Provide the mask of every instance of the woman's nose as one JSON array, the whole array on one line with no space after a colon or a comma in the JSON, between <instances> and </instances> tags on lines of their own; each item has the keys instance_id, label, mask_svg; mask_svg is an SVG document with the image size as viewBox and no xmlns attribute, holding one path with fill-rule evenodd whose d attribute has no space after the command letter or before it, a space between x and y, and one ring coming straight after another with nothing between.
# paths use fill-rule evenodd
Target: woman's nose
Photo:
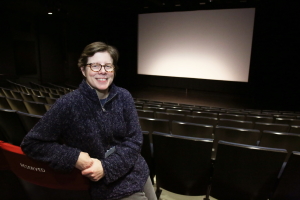
<instances>
[{"instance_id":1,"label":"woman's nose","mask_svg":"<svg viewBox=\"0 0 300 200\"><path fill-rule=\"evenodd\" d=\"M102 73L100 74L106 73L105 68L103 67L101 67L100 71L97 73Z\"/></svg>"}]
</instances>

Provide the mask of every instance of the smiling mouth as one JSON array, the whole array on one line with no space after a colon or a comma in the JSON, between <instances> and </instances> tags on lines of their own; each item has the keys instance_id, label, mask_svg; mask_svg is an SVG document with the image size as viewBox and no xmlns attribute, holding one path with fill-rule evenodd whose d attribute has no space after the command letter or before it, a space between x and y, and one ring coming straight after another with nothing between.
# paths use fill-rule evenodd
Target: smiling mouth
<instances>
[{"instance_id":1,"label":"smiling mouth","mask_svg":"<svg viewBox=\"0 0 300 200\"><path fill-rule=\"evenodd\" d=\"M96 78L96 80L101 81L107 81L109 79L105 78Z\"/></svg>"}]
</instances>

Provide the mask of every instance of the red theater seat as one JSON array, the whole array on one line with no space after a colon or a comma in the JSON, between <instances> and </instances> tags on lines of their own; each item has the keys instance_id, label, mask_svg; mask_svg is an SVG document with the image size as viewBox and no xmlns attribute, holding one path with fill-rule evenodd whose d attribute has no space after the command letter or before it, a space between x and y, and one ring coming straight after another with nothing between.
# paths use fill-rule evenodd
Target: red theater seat
<instances>
[{"instance_id":1,"label":"red theater seat","mask_svg":"<svg viewBox=\"0 0 300 200\"><path fill-rule=\"evenodd\" d=\"M9 165L11 170L20 178L28 182L44 187L56 189L67 190L88 190L89 186L89 182L88 179L81 175L80 171L76 169L69 173L64 173L56 171L51 168L45 163L33 160L24 154L20 147L7 143L1 143L2 151Z\"/></svg>"}]
</instances>

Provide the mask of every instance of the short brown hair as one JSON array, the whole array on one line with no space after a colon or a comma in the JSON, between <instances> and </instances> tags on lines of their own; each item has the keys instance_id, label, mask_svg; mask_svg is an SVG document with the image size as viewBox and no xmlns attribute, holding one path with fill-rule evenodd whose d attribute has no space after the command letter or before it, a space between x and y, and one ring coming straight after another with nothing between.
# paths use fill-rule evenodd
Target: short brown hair
<instances>
[{"instance_id":1,"label":"short brown hair","mask_svg":"<svg viewBox=\"0 0 300 200\"><path fill-rule=\"evenodd\" d=\"M103 42L95 42L86 46L83 51L78 61L78 66L80 70L82 66L84 69L87 65L88 57L92 57L95 53L100 52L108 52L113 60L113 64L115 68L115 72L118 68L117 63L119 56L118 50L114 47Z\"/></svg>"}]
</instances>

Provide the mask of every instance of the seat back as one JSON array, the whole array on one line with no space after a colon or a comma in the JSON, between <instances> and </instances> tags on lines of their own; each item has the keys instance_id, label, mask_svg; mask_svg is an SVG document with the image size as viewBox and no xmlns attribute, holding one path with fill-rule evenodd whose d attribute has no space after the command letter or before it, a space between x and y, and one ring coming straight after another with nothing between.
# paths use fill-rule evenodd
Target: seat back
<instances>
[{"instance_id":1,"label":"seat back","mask_svg":"<svg viewBox=\"0 0 300 200\"><path fill-rule=\"evenodd\" d=\"M21 121L16 113L18 111L5 109L0 109L0 130L5 137L9 143L16 145L20 145L24 137L27 133Z\"/></svg>"},{"instance_id":2,"label":"seat back","mask_svg":"<svg viewBox=\"0 0 300 200\"><path fill-rule=\"evenodd\" d=\"M296 133L300 134L300 126L291 126L289 132L292 133Z\"/></svg>"},{"instance_id":3,"label":"seat back","mask_svg":"<svg viewBox=\"0 0 300 200\"><path fill-rule=\"evenodd\" d=\"M26 132L29 132L42 117L41 115L35 115L27 113L23 113L23 112L18 111L16 112L21 121Z\"/></svg>"},{"instance_id":4,"label":"seat back","mask_svg":"<svg viewBox=\"0 0 300 200\"><path fill-rule=\"evenodd\" d=\"M20 111L23 112L27 112L28 114L28 111L24 104L24 101L19 99L7 98L6 98L12 110Z\"/></svg>"},{"instance_id":5,"label":"seat back","mask_svg":"<svg viewBox=\"0 0 300 200\"><path fill-rule=\"evenodd\" d=\"M207 117L201 116L187 115L186 118L186 122L194 123L203 124L211 125L215 127L216 126L218 122L218 118L214 117Z\"/></svg>"},{"instance_id":6,"label":"seat back","mask_svg":"<svg viewBox=\"0 0 300 200\"><path fill-rule=\"evenodd\" d=\"M223 126L239 128L251 129L253 128L253 124L252 121L243 121L239 120L225 119L221 118L220 120L219 118L218 124L219 126Z\"/></svg>"},{"instance_id":7,"label":"seat back","mask_svg":"<svg viewBox=\"0 0 300 200\"><path fill-rule=\"evenodd\" d=\"M155 162L157 190L161 187L171 192L183 195L189 195L193 196L198 195L205 195L206 193L210 178L211 162L210 156L212 148L212 139L205 139L189 137L180 136L162 133L154 132L153 135L153 145Z\"/></svg>"},{"instance_id":8,"label":"seat back","mask_svg":"<svg viewBox=\"0 0 300 200\"><path fill-rule=\"evenodd\" d=\"M272 196L271 200L299 200L300 198L300 192L299 188L300 182L300 167L299 169L300 163L300 152L292 152L289 158L281 176L279 179L279 182L277 186L273 196Z\"/></svg>"},{"instance_id":9,"label":"seat back","mask_svg":"<svg viewBox=\"0 0 300 200\"><path fill-rule=\"evenodd\" d=\"M185 121L186 117L184 114L169 113L165 112L156 112L155 114L155 118L162 119L168 119L169 121L169 128L171 132L172 130L172 121Z\"/></svg>"},{"instance_id":10,"label":"seat back","mask_svg":"<svg viewBox=\"0 0 300 200\"><path fill-rule=\"evenodd\" d=\"M220 118L224 119L228 119L237 120L244 121L245 119L245 115L239 114L233 114L223 113L219 113L219 120Z\"/></svg>"},{"instance_id":11,"label":"seat back","mask_svg":"<svg viewBox=\"0 0 300 200\"><path fill-rule=\"evenodd\" d=\"M218 150L214 164L214 170L212 180L210 195L211 196L217 199L239 199L243 200L258 199L268 199L271 192L275 184L276 180L287 154L286 150L282 149L267 148L248 145L219 141Z\"/></svg>"},{"instance_id":12,"label":"seat back","mask_svg":"<svg viewBox=\"0 0 300 200\"><path fill-rule=\"evenodd\" d=\"M257 122L268 123L273 123L273 117L269 116L271 117L266 116L254 115L256 116L251 115L247 115L245 119L247 121L252 121L253 123Z\"/></svg>"},{"instance_id":13,"label":"seat back","mask_svg":"<svg viewBox=\"0 0 300 200\"><path fill-rule=\"evenodd\" d=\"M21 93L22 99L25 101L34 101L33 96L32 94L26 93Z\"/></svg>"},{"instance_id":14,"label":"seat back","mask_svg":"<svg viewBox=\"0 0 300 200\"><path fill-rule=\"evenodd\" d=\"M197 116L210 117L214 117L212 118L216 117L217 118L218 117L218 113L216 112L211 112L197 111L192 111L192 115Z\"/></svg>"},{"instance_id":15,"label":"seat back","mask_svg":"<svg viewBox=\"0 0 300 200\"><path fill-rule=\"evenodd\" d=\"M265 130L271 131L284 132L288 132L290 128L291 127L287 124L268 123L256 122L254 124L254 129L257 129L261 131L262 133Z\"/></svg>"},{"instance_id":16,"label":"seat back","mask_svg":"<svg viewBox=\"0 0 300 200\"><path fill-rule=\"evenodd\" d=\"M189 110L182 110L181 108L175 109L171 109L167 108L166 111L168 113L173 113L177 114L190 115L191 113L191 111Z\"/></svg>"},{"instance_id":17,"label":"seat back","mask_svg":"<svg viewBox=\"0 0 300 200\"><path fill-rule=\"evenodd\" d=\"M277 118L275 119L276 123L280 123L284 124L295 125L299 126L300 124L300 119L285 118Z\"/></svg>"},{"instance_id":18,"label":"seat back","mask_svg":"<svg viewBox=\"0 0 300 200\"><path fill-rule=\"evenodd\" d=\"M139 117L143 117L154 118L154 111L150 110L146 110L136 109Z\"/></svg>"},{"instance_id":19,"label":"seat back","mask_svg":"<svg viewBox=\"0 0 300 200\"><path fill-rule=\"evenodd\" d=\"M3 153L3 151L1 147L4 142L5 141L1 141L0 139L0 170L7 170L11 169L9 167L9 165Z\"/></svg>"},{"instance_id":20,"label":"seat back","mask_svg":"<svg viewBox=\"0 0 300 200\"><path fill-rule=\"evenodd\" d=\"M219 140L221 140L229 142L244 144L253 145L257 145L261 135L259 130L251 129L245 129L229 127L220 126L216 126L214 136L214 150L212 156L213 160L214 159L218 149L218 144Z\"/></svg>"},{"instance_id":21,"label":"seat back","mask_svg":"<svg viewBox=\"0 0 300 200\"><path fill-rule=\"evenodd\" d=\"M185 115L183 114L170 113L164 112L156 112L155 114L155 118L162 119L167 119L171 122L175 120L176 121L185 121Z\"/></svg>"},{"instance_id":22,"label":"seat back","mask_svg":"<svg viewBox=\"0 0 300 200\"><path fill-rule=\"evenodd\" d=\"M26 192L20 180L10 169L9 163L4 155L2 147L3 141L0 141L0 191L1 191L0 195L0 199L3 200L12 200L16 199L29 200L33 200L28 197Z\"/></svg>"},{"instance_id":23,"label":"seat back","mask_svg":"<svg viewBox=\"0 0 300 200\"><path fill-rule=\"evenodd\" d=\"M13 94L12 94L10 89L2 88L1 88L3 92L4 95L9 98L14 98Z\"/></svg>"},{"instance_id":24,"label":"seat back","mask_svg":"<svg viewBox=\"0 0 300 200\"><path fill-rule=\"evenodd\" d=\"M16 91L11 90L11 94L13 95L13 98L18 99L22 99L21 92L17 91Z\"/></svg>"},{"instance_id":25,"label":"seat back","mask_svg":"<svg viewBox=\"0 0 300 200\"><path fill-rule=\"evenodd\" d=\"M265 147L278 148L286 149L289 156L292 152L293 151L300 151L300 136L299 134L287 133L271 131L263 131L260 141L259 146ZM288 159L287 157L286 160Z\"/></svg>"},{"instance_id":26,"label":"seat back","mask_svg":"<svg viewBox=\"0 0 300 200\"><path fill-rule=\"evenodd\" d=\"M44 115L47 111L47 110L44 103L41 103L29 101L24 101L24 103L28 111L28 113L36 115Z\"/></svg>"},{"instance_id":27,"label":"seat back","mask_svg":"<svg viewBox=\"0 0 300 200\"><path fill-rule=\"evenodd\" d=\"M2 143L1 146L4 155L9 164L11 170L20 178L31 183L45 187L57 189L72 190L88 190L89 186L89 182L87 178L81 175L80 171L76 169L69 173L61 173L50 168L47 163L36 161L31 159L24 154L20 147L10 144L6 143Z\"/></svg>"},{"instance_id":28,"label":"seat back","mask_svg":"<svg viewBox=\"0 0 300 200\"><path fill-rule=\"evenodd\" d=\"M213 126L211 125L206 125L193 123L185 122L173 121L172 124L172 134L177 135L193 137L202 138L208 138L212 139L213 137Z\"/></svg>"},{"instance_id":29,"label":"seat back","mask_svg":"<svg viewBox=\"0 0 300 200\"><path fill-rule=\"evenodd\" d=\"M47 104L51 104L51 105L55 103L57 99L56 98L46 97L45 96L47 103Z\"/></svg>"},{"instance_id":30,"label":"seat back","mask_svg":"<svg viewBox=\"0 0 300 200\"><path fill-rule=\"evenodd\" d=\"M0 108L5 109L11 109L11 108L8 102L7 101L6 97L5 96L1 96L0 94Z\"/></svg>"},{"instance_id":31,"label":"seat back","mask_svg":"<svg viewBox=\"0 0 300 200\"><path fill-rule=\"evenodd\" d=\"M144 131L148 131L151 135L153 131L168 133L170 132L169 125L169 120L167 119L157 119L153 118L139 117L139 121L142 129Z\"/></svg>"},{"instance_id":32,"label":"seat back","mask_svg":"<svg viewBox=\"0 0 300 200\"><path fill-rule=\"evenodd\" d=\"M32 95L34 102L42 103L47 104L48 103L46 97L42 96L40 96Z\"/></svg>"}]
</instances>

